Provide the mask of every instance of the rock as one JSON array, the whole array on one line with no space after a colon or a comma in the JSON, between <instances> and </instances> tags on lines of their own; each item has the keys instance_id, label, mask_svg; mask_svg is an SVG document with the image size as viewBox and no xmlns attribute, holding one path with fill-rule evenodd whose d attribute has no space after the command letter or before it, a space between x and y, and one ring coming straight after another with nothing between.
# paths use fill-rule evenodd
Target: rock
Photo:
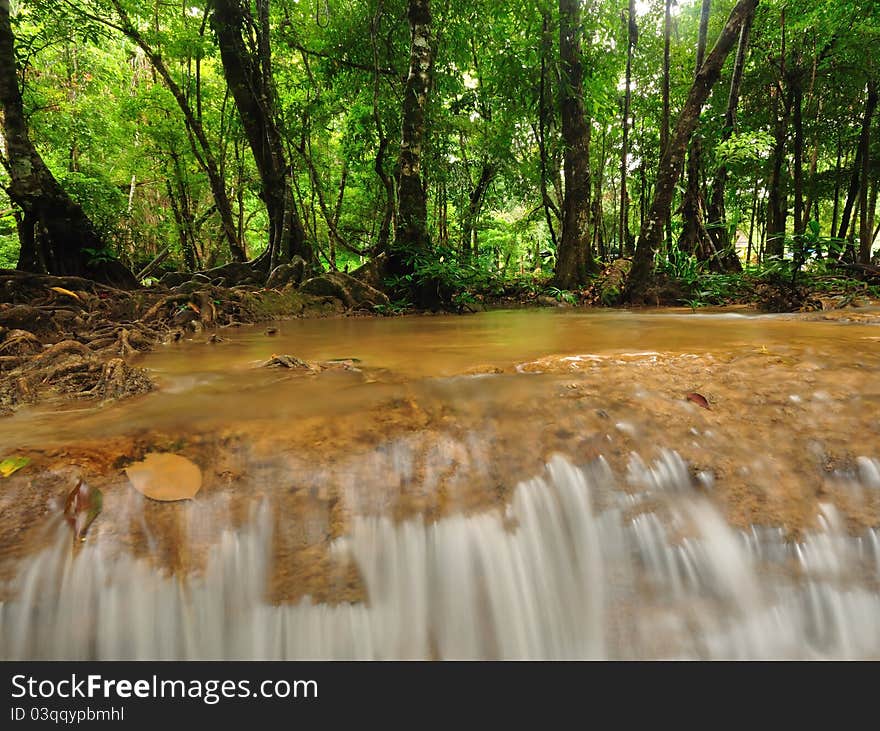
<instances>
[{"instance_id":1,"label":"rock","mask_svg":"<svg viewBox=\"0 0 880 731\"><path fill-rule=\"evenodd\" d=\"M299 285L302 280L305 270L305 261L299 256L294 256L291 262L282 264L273 269L266 281L266 288L273 289L277 289L289 284Z\"/></svg>"},{"instance_id":2,"label":"rock","mask_svg":"<svg viewBox=\"0 0 880 731\"><path fill-rule=\"evenodd\" d=\"M360 308L389 304L389 299L384 293L350 275L339 272L327 272L321 275L306 280L300 287L301 292L314 295L334 297L338 299L348 308Z\"/></svg>"},{"instance_id":3,"label":"rock","mask_svg":"<svg viewBox=\"0 0 880 731\"><path fill-rule=\"evenodd\" d=\"M382 291L384 285L385 268L387 263L387 256L382 253L356 269L350 275L375 289Z\"/></svg>"},{"instance_id":4,"label":"rock","mask_svg":"<svg viewBox=\"0 0 880 731\"><path fill-rule=\"evenodd\" d=\"M178 286L190 280L191 274L183 272L167 272L159 279L159 283L171 289Z\"/></svg>"}]
</instances>

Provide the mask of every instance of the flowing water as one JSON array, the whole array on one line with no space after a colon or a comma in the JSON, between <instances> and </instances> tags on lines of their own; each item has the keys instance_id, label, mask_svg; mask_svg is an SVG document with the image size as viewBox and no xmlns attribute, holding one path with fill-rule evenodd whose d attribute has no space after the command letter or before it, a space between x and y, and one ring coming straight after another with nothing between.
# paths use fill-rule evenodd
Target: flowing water
<instances>
[{"instance_id":1,"label":"flowing water","mask_svg":"<svg viewBox=\"0 0 880 731\"><path fill-rule=\"evenodd\" d=\"M123 404L34 409L0 421L0 454L26 454L33 462L2 484L0 658L442 658L880 658L880 331L877 326L736 313L543 311L488 312L477 316L306 320L222 332L223 342L194 341L170 346L143 359L160 387L152 394ZM151 451L171 451L191 458L203 470L204 486L193 501L155 504L132 489L121 468ZM79 477L104 491L104 508L82 543L72 547L70 531L58 516L64 497ZM353 360L315 375L259 366L272 355L283 353L312 361ZM687 396L695 391L708 399L708 410Z\"/></svg>"}]
</instances>

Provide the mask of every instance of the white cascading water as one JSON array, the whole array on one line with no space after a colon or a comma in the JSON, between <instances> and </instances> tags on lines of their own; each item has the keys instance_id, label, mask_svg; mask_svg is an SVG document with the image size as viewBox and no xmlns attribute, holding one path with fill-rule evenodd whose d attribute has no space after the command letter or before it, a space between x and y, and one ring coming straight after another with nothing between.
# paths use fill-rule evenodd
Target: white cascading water
<instances>
[{"instance_id":1,"label":"white cascading water","mask_svg":"<svg viewBox=\"0 0 880 731\"><path fill-rule=\"evenodd\" d=\"M519 484L506 513L448 517L430 525L414 520L395 524L387 517L357 517L349 537L334 544L333 551L356 561L369 598L366 603L271 605L264 600L272 559L270 506L262 502L246 530L222 532L203 576L184 579L161 574L145 561L106 552L98 542L71 553L68 534L60 535L56 545L24 563L13 592L15 599L0 606L0 659L85 659L536 658L880 658L880 535L875 529L856 539L847 535L835 508L824 504L820 530L793 545L775 529L732 530L707 498L694 488L686 464L670 451L650 466L634 455L622 490L617 489L610 469L601 461L582 469L555 457L543 476ZM863 458L851 480L854 491L880 488L880 462ZM659 501L664 509L648 512Z\"/></svg>"}]
</instances>

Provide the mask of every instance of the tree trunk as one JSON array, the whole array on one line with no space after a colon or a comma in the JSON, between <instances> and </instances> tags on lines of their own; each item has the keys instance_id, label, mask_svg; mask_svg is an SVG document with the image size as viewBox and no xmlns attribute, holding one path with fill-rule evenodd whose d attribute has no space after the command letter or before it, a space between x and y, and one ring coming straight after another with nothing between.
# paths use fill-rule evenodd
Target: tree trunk
<instances>
[{"instance_id":1,"label":"tree trunk","mask_svg":"<svg viewBox=\"0 0 880 731\"><path fill-rule=\"evenodd\" d=\"M814 208L818 209L817 183L816 177L818 166L818 159L821 134L817 132L814 137L810 158L809 175L809 183L806 200L804 204L805 219L805 226L811 219L811 212ZM822 108L822 100L820 99L817 104L816 117L818 120L821 116ZM813 220L818 221L820 216L816 215Z\"/></svg>"},{"instance_id":2,"label":"tree trunk","mask_svg":"<svg viewBox=\"0 0 880 731\"><path fill-rule=\"evenodd\" d=\"M804 206L803 169L803 153L804 143L803 120L803 74L799 61L791 73L789 82L792 99L793 145L794 226L793 231L796 236L804 235L807 223Z\"/></svg>"},{"instance_id":3,"label":"tree trunk","mask_svg":"<svg viewBox=\"0 0 880 731\"><path fill-rule=\"evenodd\" d=\"M712 227L710 231L719 254L722 268L727 271L741 271L742 267L728 232L726 222L725 199L725 191L728 174L727 166L722 164L717 169L714 178L708 213ZM725 142L730 139L736 130L737 120L737 109L748 46L749 35L752 21L751 16L741 28L731 80L722 138Z\"/></svg>"},{"instance_id":4,"label":"tree trunk","mask_svg":"<svg viewBox=\"0 0 880 731\"><path fill-rule=\"evenodd\" d=\"M396 169L398 200L398 211L394 245L388 261L388 272L400 276L412 275L415 268L414 258L430 249L430 239L427 224L427 196L421 169L427 125L426 113L430 93L434 51L431 35L431 16L429 0L408 0L408 19L410 30L410 51L409 70L404 89L402 112L401 140ZM421 282L411 287L411 293L417 305L434 308L442 304L442 298L435 283Z\"/></svg>"},{"instance_id":5,"label":"tree trunk","mask_svg":"<svg viewBox=\"0 0 880 731\"><path fill-rule=\"evenodd\" d=\"M563 141L565 145L564 162L564 175L563 220L561 240L559 246L554 280L557 286L564 289L573 289L585 282L588 274L596 269L589 234L590 194L591 190L589 156L590 128L586 123L583 101L583 69L581 61L581 6L579 0L559 0L560 26L561 96L560 104Z\"/></svg>"},{"instance_id":6,"label":"tree trunk","mask_svg":"<svg viewBox=\"0 0 880 731\"><path fill-rule=\"evenodd\" d=\"M671 30L671 10L672 0L665 0L663 69L662 80L662 108L660 128L660 155L661 159L668 143L670 119L670 60Z\"/></svg>"},{"instance_id":7,"label":"tree trunk","mask_svg":"<svg viewBox=\"0 0 880 731\"><path fill-rule=\"evenodd\" d=\"M624 298L633 303L644 301L651 278L655 254L663 237L663 224L669 215L675 185L681 173L688 142L698 124L701 110L719 76L724 62L737 39L742 25L753 16L759 0L738 0L729 17L714 47L701 67L691 88L667 148L662 157L656 178L654 197L645 228L640 237L636 251L632 268L624 292Z\"/></svg>"},{"instance_id":8,"label":"tree trunk","mask_svg":"<svg viewBox=\"0 0 880 731\"><path fill-rule=\"evenodd\" d=\"M870 143L871 121L878 102L878 90L873 81L869 79L868 86L868 99L860 143L862 161L860 181L860 231L859 262L863 264L870 264L873 241L872 220L875 200L871 200L871 205L869 209L869 180L871 164Z\"/></svg>"},{"instance_id":9,"label":"tree trunk","mask_svg":"<svg viewBox=\"0 0 880 731\"><path fill-rule=\"evenodd\" d=\"M603 233L603 217L602 194L606 161L606 131L603 127L599 167L595 179L595 192L593 198L592 226L593 230L592 235L593 249L596 253L600 262L606 262L608 258Z\"/></svg>"},{"instance_id":10,"label":"tree trunk","mask_svg":"<svg viewBox=\"0 0 880 731\"><path fill-rule=\"evenodd\" d=\"M832 223L830 233L830 237L835 237L837 233L839 209L842 148L842 139L838 128L836 158L834 180Z\"/></svg>"},{"instance_id":11,"label":"tree trunk","mask_svg":"<svg viewBox=\"0 0 880 731\"><path fill-rule=\"evenodd\" d=\"M374 162L374 170L381 183L385 194L380 226L374 251L378 253L387 252L395 216L395 200L394 179L386 170L386 156L390 142L379 110L379 94L381 73L379 61L378 36L379 28L383 14L383 1L379 0L375 13L371 22L370 30L373 61L373 79L372 112L378 140L377 150Z\"/></svg>"},{"instance_id":12,"label":"tree trunk","mask_svg":"<svg viewBox=\"0 0 880 731\"><path fill-rule=\"evenodd\" d=\"M11 26L9 0L0 0L0 106L3 112L3 131L10 182L7 190L10 200L24 212L18 223L21 246L19 268L58 275L75 275L89 277L119 286L137 287L137 280L119 261L95 261L89 250L105 250L105 243L81 207L61 187L37 151L30 138L17 77L14 46L15 41Z\"/></svg>"},{"instance_id":13,"label":"tree trunk","mask_svg":"<svg viewBox=\"0 0 880 731\"><path fill-rule=\"evenodd\" d=\"M140 47L150 62L154 72L159 74L178 105L183 115L191 148L198 163L207 176L214 201L221 220L222 231L227 242L232 259L236 261L245 261L246 254L240 238L237 234L231 203L228 196L223 176L201 122L201 115L195 115L184 92L171 75L159 52L150 46L134 25L119 0L113 0L113 5L121 22L121 28L125 35Z\"/></svg>"},{"instance_id":14,"label":"tree trunk","mask_svg":"<svg viewBox=\"0 0 880 731\"><path fill-rule=\"evenodd\" d=\"M871 121L878 103L878 95L876 86L869 85L858 145L853 165L848 192L841 217L840 227L837 236L842 239L846 238L850 228L851 219L858 195L860 186L860 180L863 167L862 162L865 156L862 152L868 148L870 137Z\"/></svg>"},{"instance_id":15,"label":"tree trunk","mask_svg":"<svg viewBox=\"0 0 880 731\"><path fill-rule=\"evenodd\" d=\"M789 118L792 102L791 88L784 92L781 85L786 78L786 24L785 7L780 12L781 36L780 65L780 83L774 85L771 91L774 132L773 159L768 193L765 256L780 258L784 257L787 212L787 193L784 187L783 174L786 151L786 142Z\"/></svg>"},{"instance_id":16,"label":"tree trunk","mask_svg":"<svg viewBox=\"0 0 880 731\"><path fill-rule=\"evenodd\" d=\"M623 136L621 152L620 167L621 174L620 203L619 236L621 243L621 250L628 254L632 254L632 245L629 228L629 198L627 186L631 96L632 62L633 54L638 38L638 31L635 14L635 0L629 0L627 31L627 52L625 76L625 86L622 116L622 132Z\"/></svg>"},{"instance_id":17,"label":"tree trunk","mask_svg":"<svg viewBox=\"0 0 880 731\"><path fill-rule=\"evenodd\" d=\"M703 217L703 199L700 183L702 144L700 137L697 133L691 142L687 163L686 186L681 206L683 225L678 244L680 250L689 254L693 254L701 261L713 261L714 250L705 227ZM698 74L703 64L707 42L708 22L710 14L711 0L702 0L696 60L695 76Z\"/></svg>"},{"instance_id":18,"label":"tree trunk","mask_svg":"<svg viewBox=\"0 0 880 731\"><path fill-rule=\"evenodd\" d=\"M783 177L789 112L792 98L787 94L785 100L780 100L781 92L774 88L772 101L775 117L771 175L769 183L765 256L780 258L784 255L784 248L787 214L787 194L785 190Z\"/></svg>"},{"instance_id":19,"label":"tree trunk","mask_svg":"<svg viewBox=\"0 0 880 731\"><path fill-rule=\"evenodd\" d=\"M308 262L314 261L314 253L306 239L305 231L293 198L290 176L290 166L279 127L271 64L271 52L268 31L268 0L257 0L258 19L251 18L249 7L236 0L211 0L211 24L217 38L226 82L238 110L261 180L261 197L266 207L269 223L269 239L266 251L258 260L266 270L296 254Z\"/></svg>"},{"instance_id":20,"label":"tree trunk","mask_svg":"<svg viewBox=\"0 0 880 731\"><path fill-rule=\"evenodd\" d=\"M659 159L662 159L669 141L670 123L670 65L671 29L672 25L671 14L671 8L673 0L665 0L664 29L664 46L662 88L662 109L660 131L660 144ZM663 224L663 228L666 233L666 247L670 246L672 241L671 224L671 218L667 217Z\"/></svg>"},{"instance_id":21,"label":"tree trunk","mask_svg":"<svg viewBox=\"0 0 880 731\"><path fill-rule=\"evenodd\" d=\"M547 66L552 50L553 42L552 35L550 31L551 23L549 12L545 10L542 14L541 58L541 68L540 77L537 139L539 148L540 164L540 185L543 207L553 250L558 252L558 242L551 213L556 213L559 220L558 209L553 203L550 197L548 187L548 157L546 143L547 120L552 110L548 102L547 85Z\"/></svg>"},{"instance_id":22,"label":"tree trunk","mask_svg":"<svg viewBox=\"0 0 880 731\"><path fill-rule=\"evenodd\" d=\"M486 158L482 165L479 179L469 194L468 203L462 223L461 252L467 256L478 256L476 243L474 239L474 232L477 220L483 205L483 201L496 172L496 166Z\"/></svg>"}]
</instances>

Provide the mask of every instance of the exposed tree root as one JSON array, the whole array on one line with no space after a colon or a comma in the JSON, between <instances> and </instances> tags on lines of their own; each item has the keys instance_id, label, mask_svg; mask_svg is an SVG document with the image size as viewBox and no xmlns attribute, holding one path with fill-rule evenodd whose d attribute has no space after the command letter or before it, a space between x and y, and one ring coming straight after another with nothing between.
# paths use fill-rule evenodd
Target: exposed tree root
<instances>
[{"instance_id":1,"label":"exposed tree root","mask_svg":"<svg viewBox=\"0 0 880 731\"><path fill-rule=\"evenodd\" d=\"M164 342L175 342L208 329L231 327L281 315L301 315L307 306L316 314L337 314L346 309L356 310L364 301L384 297L349 277L345 278L349 300L313 294L287 286L285 290L217 286L203 277L182 281L170 291L164 288L124 291L76 277L56 277L0 269L0 414L10 412L19 406L56 395L97 400L117 399L149 390L153 387L145 371L128 361ZM313 373L327 366L307 364ZM274 364L283 367L296 367L292 362Z\"/></svg>"}]
</instances>

